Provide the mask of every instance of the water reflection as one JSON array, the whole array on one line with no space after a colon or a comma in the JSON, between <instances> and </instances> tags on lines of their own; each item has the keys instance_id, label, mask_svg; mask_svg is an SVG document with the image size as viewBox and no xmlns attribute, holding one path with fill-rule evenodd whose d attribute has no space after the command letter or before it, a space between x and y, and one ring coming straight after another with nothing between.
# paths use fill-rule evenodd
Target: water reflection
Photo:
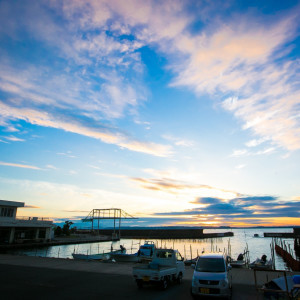
<instances>
[{"instance_id":1,"label":"water reflection","mask_svg":"<svg viewBox=\"0 0 300 300\"><path fill-rule=\"evenodd\" d=\"M238 255L248 248L251 262L265 254L268 258L271 258L271 250L270 246L273 238L263 238L263 232L292 232L291 228L263 228L261 229L232 229L234 237L222 237L207 239L169 239L171 240L151 239L155 243L157 247L170 248L177 249L186 259L190 259L199 255L203 252L217 252L219 251L228 253L233 259L237 259ZM72 259L72 253L93 254L107 252L111 251L111 247L115 250L120 248L121 244L127 249L127 253L134 253L138 251L139 246L145 242L145 239L121 239L120 241L114 242L103 242L55 246L44 248L29 249L14 251L15 254L46 257L65 258ZM275 263L276 269L281 270L287 269L281 257L275 255ZM229 230L214 229L209 230L205 230L205 233L216 232L224 232ZM286 243L291 245L291 249L293 249L293 239L285 239Z\"/></svg>"}]
</instances>

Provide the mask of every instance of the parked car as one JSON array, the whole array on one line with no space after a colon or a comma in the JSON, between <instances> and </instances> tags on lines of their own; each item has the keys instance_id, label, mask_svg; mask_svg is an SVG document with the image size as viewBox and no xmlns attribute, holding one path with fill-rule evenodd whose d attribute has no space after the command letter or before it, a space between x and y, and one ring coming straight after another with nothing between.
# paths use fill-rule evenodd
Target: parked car
<instances>
[{"instance_id":1,"label":"parked car","mask_svg":"<svg viewBox=\"0 0 300 300\"><path fill-rule=\"evenodd\" d=\"M231 267L228 263L228 260L226 255L219 253L213 253L211 254L204 254L200 256L197 261L196 265L194 265L194 272L192 281L191 292L192 296L195 298L198 296L208 296L221 297L231 299L231 291L232 287L231 282L231 277L230 273Z\"/></svg>"},{"instance_id":2,"label":"parked car","mask_svg":"<svg viewBox=\"0 0 300 300\"><path fill-rule=\"evenodd\" d=\"M133 276L136 282L138 287L141 288L145 284L151 283L160 285L162 289L166 289L170 282L174 281L180 284L185 272L185 268L183 258L177 250L169 249L155 249L152 261L148 264L144 264L133 267Z\"/></svg>"}]
</instances>

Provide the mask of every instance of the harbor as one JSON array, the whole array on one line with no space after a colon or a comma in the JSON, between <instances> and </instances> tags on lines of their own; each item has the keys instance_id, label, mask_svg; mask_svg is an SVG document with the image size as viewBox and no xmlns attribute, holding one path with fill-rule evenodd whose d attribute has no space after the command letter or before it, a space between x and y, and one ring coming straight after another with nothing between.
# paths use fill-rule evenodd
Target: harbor
<instances>
[{"instance_id":1,"label":"harbor","mask_svg":"<svg viewBox=\"0 0 300 300\"><path fill-rule=\"evenodd\" d=\"M0 275L1 285L1 294L4 299L25 299L29 298L34 299L80 299L84 298L93 299L115 299L119 298L126 299L191 299L190 288L193 272L193 268L189 266L186 267L186 272L181 285L172 285L166 291L162 291L158 288L146 287L142 289L137 288L132 276L132 267L135 265L131 263L105 263L89 261L74 261L69 259L49 258L26 256L5 255L1 254L0 259L1 271ZM255 280L255 271L248 269L232 269L231 272L233 288L232 289L232 299L264 299L262 291L260 289L264 283L277 276L282 276L282 272L270 272L266 271L258 273ZM294 273L287 272L287 275L300 273Z\"/></svg>"},{"instance_id":2,"label":"harbor","mask_svg":"<svg viewBox=\"0 0 300 300\"><path fill-rule=\"evenodd\" d=\"M265 299L266 287L274 279L281 278L283 282L300 273L290 267L285 255L278 251L279 241L284 250L289 250L289 254L294 260L298 259L292 245L295 240L289 236L294 233L292 228L236 228L228 230L228 228L202 229L192 228L179 229L175 228L138 228L129 230L124 228L117 233L112 229L97 231L76 232L69 236L60 236L44 243L28 243L4 245L1 250L6 254L0 254L1 273L0 279L3 284L1 288L1 293L5 298L22 299L30 298L37 299L79 299L83 297L113 299L119 298L126 299L192 299L190 292L196 262L198 257L205 253L222 253L230 258L228 262L230 267L228 275L232 286L231 299ZM167 290L162 291L161 288L146 286L138 289L132 273L135 266L148 265L156 249L176 249L181 255L186 270L180 285L170 280ZM140 251L146 245L154 246L147 256L142 259ZM287 299L291 299L288 284L281 292ZM288 238L281 238L267 237L265 233L271 233L283 237L287 234ZM242 253L244 254L243 260L239 260ZM260 261L265 256L265 262Z\"/></svg>"},{"instance_id":3,"label":"harbor","mask_svg":"<svg viewBox=\"0 0 300 300\"><path fill-rule=\"evenodd\" d=\"M271 246L272 238L268 238L264 237L264 232L270 232L275 230L272 228L250 228L246 229L231 229L233 236L225 237L227 236L202 239L150 239L155 243L158 248L168 248L177 249L182 255L187 260L193 259L203 252L229 252L232 259L236 260L239 254L244 252L245 248L248 248L250 262L254 261L258 258L265 254L269 260L272 256ZM122 245L127 249L127 253L136 253L140 245L142 245L146 239L141 239L122 238L118 241L105 240L99 241L90 240L86 237L84 241L81 238L82 243L77 243L78 238L68 237L61 237L57 240L52 241L60 244L47 246L39 245L26 245L26 247L7 250L1 250L9 254L46 257L61 258L65 258L72 259L72 253L96 254L110 251L112 246L115 251ZM276 270L288 270L288 267L282 257L274 253L275 263ZM213 234L227 232L229 229L205 229L204 234ZM284 239L287 248L289 244L294 256L296 257L294 250L294 239ZM292 232L293 228L277 228L276 232ZM258 237L254 237L257 233ZM90 236L91 240L94 237Z\"/></svg>"},{"instance_id":4,"label":"harbor","mask_svg":"<svg viewBox=\"0 0 300 300\"><path fill-rule=\"evenodd\" d=\"M121 219L135 218L120 209L93 209L85 220L92 225L89 229L69 230L72 222L66 221L64 231L53 237L46 233L41 240L40 228L30 230L35 234L27 235L13 227L8 235L10 243L2 243L0 259L2 282L6 283L1 295L8 296L10 285L17 286L12 298L32 298L32 290L37 298L80 299L84 289L89 299L101 297L108 299L122 298L129 299L152 298L169 299L193 298L190 292L194 274L201 257L213 255L222 256L226 265L228 280L232 289L228 287L232 299L264 299L268 290L274 286L273 280L280 280L281 286L278 292L271 289L272 294L281 293L289 299L293 299L291 286L297 288L297 284L292 281L294 277L298 280L299 257L297 253L298 235L298 228L243 228L149 227L121 228ZM164 269L162 277L154 275L151 280L152 286L155 282L160 286L163 281L168 288L166 292L156 287L152 289L145 286L144 278L149 278L144 274L155 274L161 271L150 271L152 267ZM114 222L113 228L101 228L99 222L108 219ZM196 292L202 290L207 293L221 290L205 285L204 289L196 286ZM159 253L166 254L172 265L163 265L165 257L158 257ZM31 225L39 224L37 220L30 220ZM195 294L195 285L191 291ZM114 288L118 281L118 289ZM209 279L207 284L214 282ZM98 285L103 281L103 286Z\"/></svg>"}]
</instances>

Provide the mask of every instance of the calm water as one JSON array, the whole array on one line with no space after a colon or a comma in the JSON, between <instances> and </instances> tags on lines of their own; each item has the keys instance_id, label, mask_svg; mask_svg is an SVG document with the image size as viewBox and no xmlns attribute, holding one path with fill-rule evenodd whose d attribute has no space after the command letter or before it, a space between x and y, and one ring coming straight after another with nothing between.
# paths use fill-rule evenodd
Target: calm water
<instances>
[{"instance_id":1,"label":"calm water","mask_svg":"<svg viewBox=\"0 0 300 300\"><path fill-rule=\"evenodd\" d=\"M292 228L265 228L263 229L216 229L204 230L204 233L233 231L234 235L233 237L226 237L220 238L192 240L190 239L176 239L168 240L152 239L156 244L157 247L167 247L177 249L187 259L195 257L203 251L208 252L213 252L220 251L230 253L232 258L236 259L238 255L244 251L247 246L251 262L265 254L266 254L269 260L271 257L271 250L270 246L273 238L263 238L263 232L292 232ZM140 245L146 240L142 239L122 239L117 242L105 242L71 245L55 246L30 250L14 251L15 254L23 254L33 256L51 257L68 258L72 259L72 254L75 250L76 253L93 254L111 251L111 246L115 249L119 249L121 243L127 249L127 253L136 253ZM286 265L280 257L276 255L275 258L275 263L276 269L281 270L287 269ZM287 245L290 244L292 250L293 248L294 239L284 239ZM254 234L259 234L259 237L254 237Z\"/></svg>"}]
</instances>

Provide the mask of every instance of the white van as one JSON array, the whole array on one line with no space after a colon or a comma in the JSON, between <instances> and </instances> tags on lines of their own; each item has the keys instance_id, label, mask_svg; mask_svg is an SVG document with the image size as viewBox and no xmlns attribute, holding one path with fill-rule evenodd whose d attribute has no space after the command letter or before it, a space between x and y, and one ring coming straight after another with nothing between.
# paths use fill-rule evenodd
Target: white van
<instances>
[{"instance_id":1,"label":"white van","mask_svg":"<svg viewBox=\"0 0 300 300\"><path fill-rule=\"evenodd\" d=\"M204 254L199 257L195 266L194 267L194 271L191 290L192 296L208 296L221 297L231 299L231 277L229 273L231 266L227 262L227 256L223 254L219 253L212 253L210 254Z\"/></svg>"}]
</instances>

